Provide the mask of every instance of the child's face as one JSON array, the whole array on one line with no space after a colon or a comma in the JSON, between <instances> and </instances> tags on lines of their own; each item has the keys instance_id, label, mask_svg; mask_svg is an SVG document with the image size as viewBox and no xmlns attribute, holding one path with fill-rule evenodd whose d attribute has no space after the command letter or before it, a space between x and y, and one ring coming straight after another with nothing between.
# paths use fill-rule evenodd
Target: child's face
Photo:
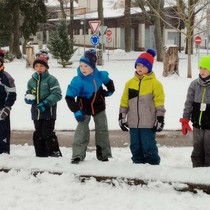
<instances>
[{"instance_id":1,"label":"child's face","mask_svg":"<svg viewBox=\"0 0 210 210\"><path fill-rule=\"evenodd\" d=\"M210 70L209 72L206 68L200 67L199 70L201 77L204 78L208 77L210 74Z\"/></svg>"},{"instance_id":2,"label":"child's face","mask_svg":"<svg viewBox=\"0 0 210 210\"><path fill-rule=\"evenodd\" d=\"M38 63L36 63L34 67L35 70L37 74L40 74L46 71L47 69L45 65Z\"/></svg>"},{"instance_id":3,"label":"child's face","mask_svg":"<svg viewBox=\"0 0 210 210\"><path fill-rule=\"evenodd\" d=\"M93 70L90 66L83 62L80 62L80 70L83 75L86 76L92 73L93 71Z\"/></svg>"},{"instance_id":4,"label":"child's face","mask_svg":"<svg viewBox=\"0 0 210 210\"><path fill-rule=\"evenodd\" d=\"M148 72L148 68L142 64L141 63L137 63L136 68L137 73L140 75L147 74Z\"/></svg>"}]
</instances>

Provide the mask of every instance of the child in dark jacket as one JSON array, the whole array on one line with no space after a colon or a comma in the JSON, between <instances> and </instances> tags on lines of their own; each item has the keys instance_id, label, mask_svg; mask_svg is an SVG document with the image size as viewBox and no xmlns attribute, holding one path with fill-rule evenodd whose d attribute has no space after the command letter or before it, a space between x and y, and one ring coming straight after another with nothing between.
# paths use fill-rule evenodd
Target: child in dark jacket
<instances>
[{"instance_id":1,"label":"child in dark jacket","mask_svg":"<svg viewBox=\"0 0 210 210\"><path fill-rule=\"evenodd\" d=\"M147 51L140 54L135 63L135 73L134 77L127 81L124 88L120 103L119 116L119 125L123 131L128 131L130 128L130 149L132 154L132 158L133 163L138 164L143 164L148 163L154 165L158 165L160 162L160 158L158 154L158 149L156 145L156 132L162 131L164 124L164 117L165 113L164 102L164 93L162 85L156 78L154 73L152 70L155 54L156 56L156 51L152 49L148 49Z\"/></svg>"},{"instance_id":2,"label":"child in dark jacket","mask_svg":"<svg viewBox=\"0 0 210 210\"><path fill-rule=\"evenodd\" d=\"M4 52L1 48L0 51L0 154L5 153L10 153L10 132L11 134L10 125L10 112L11 108L16 100L16 90L14 80L9 73L4 70Z\"/></svg>"},{"instance_id":3,"label":"child in dark jacket","mask_svg":"<svg viewBox=\"0 0 210 210\"><path fill-rule=\"evenodd\" d=\"M198 66L199 70L199 77L192 81L188 89L185 105L183 112L183 116L180 120L182 127L182 131L183 135L187 135L187 131L191 131L191 126L190 128L189 121L191 120L193 128L193 150L191 155L191 159L193 167L210 167L210 55L205 55L207 56L202 56L199 60Z\"/></svg>"},{"instance_id":4,"label":"child in dark jacket","mask_svg":"<svg viewBox=\"0 0 210 210\"><path fill-rule=\"evenodd\" d=\"M62 98L60 86L57 79L54 76L50 75L48 70L49 68L47 60L44 56L40 56L35 59L33 63L33 67L36 72L32 76L32 78L28 81L26 94L25 97L25 101L27 104L31 104L31 111L32 119L34 123L35 130L33 134L33 140L35 151L37 157L49 157L47 156L57 157L62 156L61 152L59 148L58 140L56 134L54 130L56 117L57 106L57 102Z\"/></svg>"},{"instance_id":5,"label":"child in dark jacket","mask_svg":"<svg viewBox=\"0 0 210 210\"><path fill-rule=\"evenodd\" d=\"M108 161L108 158L112 158L111 151L108 129L107 117L105 111L105 97L112 95L115 90L113 81L108 77L108 72L104 71L99 71L96 67L96 63L97 59L95 49L86 51L80 59L80 64L77 70L78 75L74 77L68 86L65 99L70 110L73 112L78 124L75 132L73 145L72 164L77 164L85 159L87 147L90 140L89 123L92 115L95 123L95 133L96 155L98 160L103 161ZM107 89L106 91L103 87L104 84Z\"/></svg>"}]
</instances>

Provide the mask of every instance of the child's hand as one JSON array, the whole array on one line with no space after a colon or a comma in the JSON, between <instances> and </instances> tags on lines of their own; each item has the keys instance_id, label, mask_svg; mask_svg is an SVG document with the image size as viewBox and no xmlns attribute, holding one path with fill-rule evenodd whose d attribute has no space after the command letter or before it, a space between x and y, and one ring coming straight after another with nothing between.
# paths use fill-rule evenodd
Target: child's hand
<instances>
[{"instance_id":1,"label":"child's hand","mask_svg":"<svg viewBox=\"0 0 210 210\"><path fill-rule=\"evenodd\" d=\"M105 98L106 97L110 96L114 93L104 90L103 89L102 94Z\"/></svg>"},{"instance_id":2,"label":"child's hand","mask_svg":"<svg viewBox=\"0 0 210 210\"><path fill-rule=\"evenodd\" d=\"M164 117L162 116L157 116L157 119L153 127L153 131L156 132L161 132L163 130L164 124Z\"/></svg>"},{"instance_id":3,"label":"child's hand","mask_svg":"<svg viewBox=\"0 0 210 210\"><path fill-rule=\"evenodd\" d=\"M38 105L37 103L36 109L42 111L40 112L44 112L46 108L46 106L48 102L49 101L45 100L44 101L39 103Z\"/></svg>"},{"instance_id":4,"label":"child's hand","mask_svg":"<svg viewBox=\"0 0 210 210\"><path fill-rule=\"evenodd\" d=\"M126 120L126 114L124 113L120 113L119 116L119 120L118 118L120 129L121 127L122 131L129 131L129 130Z\"/></svg>"},{"instance_id":5,"label":"child's hand","mask_svg":"<svg viewBox=\"0 0 210 210\"><path fill-rule=\"evenodd\" d=\"M26 94L25 97L25 102L28 104L33 104L35 100L35 96L32 94Z\"/></svg>"},{"instance_id":6,"label":"child's hand","mask_svg":"<svg viewBox=\"0 0 210 210\"><path fill-rule=\"evenodd\" d=\"M187 134L187 132L192 130L190 126L189 125L189 119L184 118L180 118L180 122L182 123L182 134L185 135Z\"/></svg>"},{"instance_id":7,"label":"child's hand","mask_svg":"<svg viewBox=\"0 0 210 210\"><path fill-rule=\"evenodd\" d=\"M0 118L2 119L6 118L9 114L10 113L11 107L5 106L7 107L2 108L0 111Z\"/></svg>"},{"instance_id":8,"label":"child's hand","mask_svg":"<svg viewBox=\"0 0 210 210\"><path fill-rule=\"evenodd\" d=\"M75 112L74 111L74 115L77 121L79 122L83 122L85 119L85 115L79 110Z\"/></svg>"}]
</instances>

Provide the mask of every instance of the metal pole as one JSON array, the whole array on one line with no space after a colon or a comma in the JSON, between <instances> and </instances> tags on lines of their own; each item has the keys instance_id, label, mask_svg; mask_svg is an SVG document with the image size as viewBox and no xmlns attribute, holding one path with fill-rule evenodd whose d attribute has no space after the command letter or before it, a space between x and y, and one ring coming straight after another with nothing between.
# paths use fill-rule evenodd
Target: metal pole
<instances>
[{"instance_id":1,"label":"metal pole","mask_svg":"<svg viewBox=\"0 0 210 210\"><path fill-rule=\"evenodd\" d=\"M86 22L85 13L84 15L84 54L85 52L85 46L86 48L85 43L85 38L86 28L85 24L86 26Z\"/></svg>"}]
</instances>

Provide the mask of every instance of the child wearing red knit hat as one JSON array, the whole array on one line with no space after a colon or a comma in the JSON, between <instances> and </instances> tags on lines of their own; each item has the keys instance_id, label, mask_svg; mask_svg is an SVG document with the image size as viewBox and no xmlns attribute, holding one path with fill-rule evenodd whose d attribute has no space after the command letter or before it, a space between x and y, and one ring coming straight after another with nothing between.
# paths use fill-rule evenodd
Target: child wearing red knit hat
<instances>
[{"instance_id":1,"label":"child wearing red knit hat","mask_svg":"<svg viewBox=\"0 0 210 210\"><path fill-rule=\"evenodd\" d=\"M154 72L152 71L154 60L155 55L156 57L156 51L153 49L147 49L147 51L142 53L138 57L135 62L135 73L134 77L127 81L125 85L123 93L121 98L119 112L119 122L120 128L124 131L130 130L130 148L132 155L131 160L136 164L143 164L148 163L152 165L158 165L160 162L160 158L158 154L158 149L156 143L156 132L162 131L164 124L164 117L165 113L164 102L164 93L162 85L156 78Z\"/></svg>"},{"instance_id":2,"label":"child wearing red knit hat","mask_svg":"<svg viewBox=\"0 0 210 210\"><path fill-rule=\"evenodd\" d=\"M56 133L54 129L57 115L57 103L61 100L62 96L61 89L58 80L54 76L49 73L49 68L48 61L46 57L41 55L35 59L33 63L33 67L35 72L30 79L27 84L27 89L25 97L25 102L31 106L31 117L33 121L35 130L33 134L33 141L35 152L37 157L47 157L49 156L54 157L58 157L62 156L59 146L58 139Z\"/></svg>"}]
</instances>

